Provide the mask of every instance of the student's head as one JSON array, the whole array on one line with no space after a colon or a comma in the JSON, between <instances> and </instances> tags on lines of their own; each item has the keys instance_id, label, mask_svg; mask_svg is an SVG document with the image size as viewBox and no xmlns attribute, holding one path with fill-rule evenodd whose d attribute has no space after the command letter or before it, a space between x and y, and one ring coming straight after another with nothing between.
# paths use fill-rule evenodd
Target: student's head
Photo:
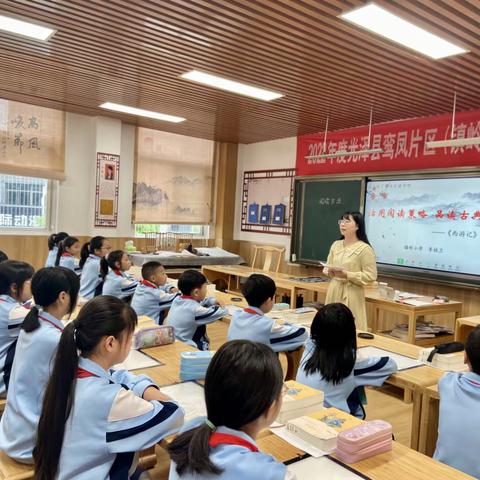
<instances>
[{"instance_id":1,"label":"student's head","mask_svg":"<svg viewBox=\"0 0 480 480\"><path fill-rule=\"evenodd\" d=\"M158 286L166 285L167 280L167 276L165 272L164 268L162 264L156 261L149 261L142 265L141 275L143 279L148 281Z\"/></svg>"},{"instance_id":2,"label":"student's head","mask_svg":"<svg viewBox=\"0 0 480 480\"><path fill-rule=\"evenodd\" d=\"M109 240L102 236L96 236L92 237L90 241L85 243L82 248L81 251L80 268L84 268L83 267L86 261L90 254L95 255L101 258L105 257L111 250L111 246Z\"/></svg>"},{"instance_id":3,"label":"student's head","mask_svg":"<svg viewBox=\"0 0 480 480\"><path fill-rule=\"evenodd\" d=\"M207 280L205 276L200 272L196 270L186 270L180 275L178 282L178 288L183 295L192 296L196 301L201 301L206 298L207 292Z\"/></svg>"},{"instance_id":4,"label":"student's head","mask_svg":"<svg viewBox=\"0 0 480 480\"><path fill-rule=\"evenodd\" d=\"M32 266L26 262L13 260L7 260L0 263L0 295L8 295L22 303L30 299L31 297L30 281L34 273L34 270Z\"/></svg>"},{"instance_id":5,"label":"student's head","mask_svg":"<svg viewBox=\"0 0 480 480\"><path fill-rule=\"evenodd\" d=\"M109 268L115 271L126 271L130 269L132 264L128 256L124 251L120 250L114 250L106 256L101 259L100 268L100 272L103 278L108 274Z\"/></svg>"},{"instance_id":6,"label":"student's head","mask_svg":"<svg viewBox=\"0 0 480 480\"><path fill-rule=\"evenodd\" d=\"M81 249L80 241L75 237L69 236L59 242L57 256L55 262L55 266L58 266L60 262L60 258L66 253L78 257Z\"/></svg>"},{"instance_id":7,"label":"student's head","mask_svg":"<svg viewBox=\"0 0 480 480\"><path fill-rule=\"evenodd\" d=\"M33 275L31 283L31 290L35 303L35 305L27 315L22 325L22 329L28 332L34 331L40 326L39 319L39 307L48 312L55 311L58 319L62 319L66 315L72 313L76 306L80 284L79 277L72 270L62 267L47 267L39 270Z\"/></svg>"},{"instance_id":8,"label":"student's head","mask_svg":"<svg viewBox=\"0 0 480 480\"><path fill-rule=\"evenodd\" d=\"M44 480L55 478L62 446L66 421L74 405L74 396L79 360L79 356L89 358L94 361L101 361L103 366L109 367L124 360L128 354L134 329L137 323L137 316L133 309L123 301L111 296L98 296L86 303L82 308L77 318L66 326L62 334L55 357L53 369L45 393L42 411L38 426L36 446L33 453L35 464L36 478Z\"/></svg>"},{"instance_id":9,"label":"student's head","mask_svg":"<svg viewBox=\"0 0 480 480\"><path fill-rule=\"evenodd\" d=\"M64 232L57 232L59 233L54 233L49 236L47 241L49 250L51 250L56 247L57 247L60 242L67 237L68 237L68 233Z\"/></svg>"},{"instance_id":10,"label":"student's head","mask_svg":"<svg viewBox=\"0 0 480 480\"><path fill-rule=\"evenodd\" d=\"M275 300L276 286L274 281L268 276L260 274L251 274L242 287L242 292L250 306L260 308L264 313L268 313L272 309Z\"/></svg>"},{"instance_id":11,"label":"student's head","mask_svg":"<svg viewBox=\"0 0 480 480\"><path fill-rule=\"evenodd\" d=\"M282 403L283 373L277 355L266 345L245 340L235 340L224 344L213 357L208 368L205 381L205 397L208 420L216 427L224 426L238 431L247 425L257 431L270 425L278 415ZM222 471L209 460L209 440L213 430L205 423L178 436L170 445L168 449L172 459L176 464L177 472L181 474L189 472L218 474Z\"/></svg>"},{"instance_id":12,"label":"student's head","mask_svg":"<svg viewBox=\"0 0 480 480\"><path fill-rule=\"evenodd\" d=\"M311 337L315 345L314 352L304 365L307 374L320 374L324 380L338 384L351 373L355 363L357 346L355 321L351 310L342 303L332 303L324 306L318 311L311 325Z\"/></svg>"},{"instance_id":13,"label":"student's head","mask_svg":"<svg viewBox=\"0 0 480 480\"><path fill-rule=\"evenodd\" d=\"M339 222L339 227L342 239L353 234L355 234L358 239L368 244L370 244L366 233L365 224L363 215L359 212L346 212L340 217Z\"/></svg>"},{"instance_id":14,"label":"student's head","mask_svg":"<svg viewBox=\"0 0 480 480\"><path fill-rule=\"evenodd\" d=\"M478 326L471 331L467 338L465 345L465 360L468 365L470 370L480 376L480 326Z\"/></svg>"},{"instance_id":15,"label":"student's head","mask_svg":"<svg viewBox=\"0 0 480 480\"><path fill-rule=\"evenodd\" d=\"M5 261L8 260L8 257L4 252L0 250L0 263Z\"/></svg>"}]
</instances>

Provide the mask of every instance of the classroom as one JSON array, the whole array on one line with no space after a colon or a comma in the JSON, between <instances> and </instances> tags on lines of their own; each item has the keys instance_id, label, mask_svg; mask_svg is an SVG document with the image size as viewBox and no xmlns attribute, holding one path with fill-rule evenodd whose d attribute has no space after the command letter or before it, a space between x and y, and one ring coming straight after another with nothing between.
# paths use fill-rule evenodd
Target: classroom
<instances>
[{"instance_id":1,"label":"classroom","mask_svg":"<svg viewBox=\"0 0 480 480\"><path fill-rule=\"evenodd\" d=\"M480 59L480 2L469 0L238 0L102 1L1 0L0 15L0 480L303 480L480 479Z\"/></svg>"}]
</instances>

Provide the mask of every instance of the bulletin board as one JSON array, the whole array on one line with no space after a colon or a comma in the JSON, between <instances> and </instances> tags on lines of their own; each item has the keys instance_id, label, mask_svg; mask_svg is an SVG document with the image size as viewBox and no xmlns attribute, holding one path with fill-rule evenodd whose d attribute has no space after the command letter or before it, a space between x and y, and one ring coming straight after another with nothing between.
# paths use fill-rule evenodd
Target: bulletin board
<instances>
[{"instance_id":1,"label":"bulletin board","mask_svg":"<svg viewBox=\"0 0 480 480\"><path fill-rule=\"evenodd\" d=\"M277 170L270 170L248 171L244 172L242 195L242 207L241 230L245 231L286 235L290 235L292 228L294 187L295 169L279 169Z\"/></svg>"},{"instance_id":2,"label":"bulletin board","mask_svg":"<svg viewBox=\"0 0 480 480\"><path fill-rule=\"evenodd\" d=\"M120 156L115 154L97 153L96 190L95 213L94 227L109 227L113 228L117 227L118 207L119 179Z\"/></svg>"}]
</instances>

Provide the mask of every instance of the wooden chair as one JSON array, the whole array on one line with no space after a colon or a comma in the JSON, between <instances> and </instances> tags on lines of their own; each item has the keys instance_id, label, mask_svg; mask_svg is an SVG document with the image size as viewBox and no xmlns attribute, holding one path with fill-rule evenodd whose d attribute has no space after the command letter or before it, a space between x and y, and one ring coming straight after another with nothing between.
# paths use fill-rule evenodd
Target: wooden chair
<instances>
[{"instance_id":1,"label":"wooden chair","mask_svg":"<svg viewBox=\"0 0 480 480\"><path fill-rule=\"evenodd\" d=\"M295 380L299 366L300 366L300 361L304 351L303 346L293 351L289 351L281 352L285 354L287 361L287 371L285 377L285 381L291 380Z\"/></svg>"},{"instance_id":2,"label":"wooden chair","mask_svg":"<svg viewBox=\"0 0 480 480\"><path fill-rule=\"evenodd\" d=\"M33 465L24 464L17 462L6 455L5 453L0 451L0 480L29 480L34 478L34 469Z\"/></svg>"},{"instance_id":3,"label":"wooden chair","mask_svg":"<svg viewBox=\"0 0 480 480\"><path fill-rule=\"evenodd\" d=\"M279 247L259 245L254 245L254 255L252 263L252 268L255 268L255 264L259 253L260 252L264 253L264 261L263 265L262 270L267 272L270 271L274 272L278 272L283 253L285 252L285 247ZM272 267L273 257L276 252L278 254L276 264L274 270Z\"/></svg>"}]
</instances>

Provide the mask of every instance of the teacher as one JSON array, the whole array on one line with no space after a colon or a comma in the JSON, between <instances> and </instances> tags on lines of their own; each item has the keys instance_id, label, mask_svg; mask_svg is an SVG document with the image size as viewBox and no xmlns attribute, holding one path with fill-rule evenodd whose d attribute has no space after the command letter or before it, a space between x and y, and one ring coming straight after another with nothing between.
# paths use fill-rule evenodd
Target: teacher
<instances>
[{"instance_id":1,"label":"teacher","mask_svg":"<svg viewBox=\"0 0 480 480\"><path fill-rule=\"evenodd\" d=\"M367 323L364 291L363 287L377 280L377 273L375 253L369 243L366 233L363 215L359 212L346 212L338 222L341 235L341 239L333 243L330 249L326 266L323 271L331 280L326 297L326 303L342 303L349 307L355 318L356 328L367 331Z\"/></svg>"}]
</instances>

